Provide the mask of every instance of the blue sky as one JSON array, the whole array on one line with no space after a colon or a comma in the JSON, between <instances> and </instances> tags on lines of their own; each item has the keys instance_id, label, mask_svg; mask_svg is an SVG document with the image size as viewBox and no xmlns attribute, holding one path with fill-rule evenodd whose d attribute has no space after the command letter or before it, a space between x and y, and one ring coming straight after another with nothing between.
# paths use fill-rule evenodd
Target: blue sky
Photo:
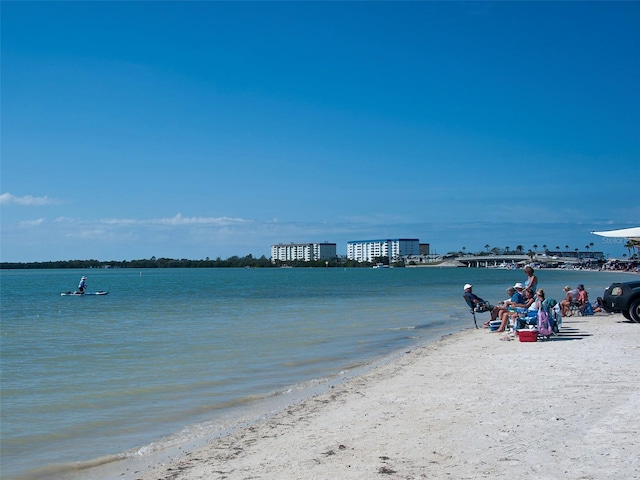
<instances>
[{"instance_id":1,"label":"blue sky","mask_svg":"<svg viewBox=\"0 0 640 480\"><path fill-rule=\"evenodd\" d=\"M418 238L437 253L521 245L592 247L618 257L627 252L621 244L592 235L590 231L640 226L640 2L2 2L1 9L1 261L36 261L79 259L124 260L159 257L198 259L249 255L269 257L272 243L335 242L341 255L351 239Z\"/></svg>"}]
</instances>

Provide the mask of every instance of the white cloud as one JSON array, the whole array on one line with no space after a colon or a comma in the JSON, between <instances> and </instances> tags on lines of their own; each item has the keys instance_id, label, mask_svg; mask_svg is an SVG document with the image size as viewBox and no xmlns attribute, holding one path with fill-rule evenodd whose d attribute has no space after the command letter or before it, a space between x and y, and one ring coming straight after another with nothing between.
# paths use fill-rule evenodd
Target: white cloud
<instances>
[{"instance_id":1,"label":"white cloud","mask_svg":"<svg viewBox=\"0 0 640 480\"><path fill-rule=\"evenodd\" d=\"M179 213L172 217L142 219L140 220L132 218L102 218L96 221L84 220L68 217L58 217L53 220L54 223L61 223L81 225L89 225L93 224L102 225L110 225L115 227L122 226L120 227L150 226L157 225L174 227L187 226L207 226L218 227L248 225L256 222L245 218L229 217L184 217Z\"/></svg>"},{"instance_id":2,"label":"white cloud","mask_svg":"<svg viewBox=\"0 0 640 480\"><path fill-rule=\"evenodd\" d=\"M214 227L237 226L256 224L254 220L235 217L184 217L179 213L173 217L156 218L146 219L118 218L104 218L94 221L62 216L54 219L53 223L80 224L84 225L93 224L116 226L152 226L156 225L165 226L210 226Z\"/></svg>"},{"instance_id":3,"label":"white cloud","mask_svg":"<svg viewBox=\"0 0 640 480\"><path fill-rule=\"evenodd\" d=\"M144 222L139 221L132 219L118 219L112 218L110 219L101 219L99 222L103 224L112 225L134 225L139 224Z\"/></svg>"},{"instance_id":4,"label":"white cloud","mask_svg":"<svg viewBox=\"0 0 640 480\"><path fill-rule=\"evenodd\" d=\"M45 222L44 218L38 218L40 219L33 220L29 220L21 221L19 224L20 227L32 227L41 225Z\"/></svg>"},{"instance_id":5,"label":"white cloud","mask_svg":"<svg viewBox=\"0 0 640 480\"><path fill-rule=\"evenodd\" d=\"M149 221L149 223L178 226L179 225L208 225L221 226L243 224L251 223L251 221L242 218L222 217L184 217L180 213L170 218L163 218Z\"/></svg>"},{"instance_id":6,"label":"white cloud","mask_svg":"<svg viewBox=\"0 0 640 480\"><path fill-rule=\"evenodd\" d=\"M173 217L169 217L153 219L141 220L121 218L107 218L99 220L99 224L119 226L152 225L175 226L189 226L193 225L210 226L218 226L243 225L253 223L253 221L248 219L228 217L184 217L179 213Z\"/></svg>"},{"instance_id":7,"label":"white cloud","mask_svg":"<svg viewBox=\"0 0 640 480\"><path fill-rule=\"evenodd\" d=\"M49 198L48 196L40 197L36 197L29 195L24 196L20 197L14 195L10 193L2 193L0 196L0 205L9 205L14 204L24 206L38 206L55 205L63 203L61 200Z\"/></svg>"},{"instance_id":8,"label":"white cloud","mask_svg":"<svg viewBox=\"0 0 640 480\"><path fill-rule=\"evenodd\" d=\"M109 229L105 229L98 227L93 228L87 228L67 233L66 236L72 238L79 238L85 240L113 241L127 241L135 238L135 235L129 232L124 233L111 231Z\"/></svg>"}]
</instances>

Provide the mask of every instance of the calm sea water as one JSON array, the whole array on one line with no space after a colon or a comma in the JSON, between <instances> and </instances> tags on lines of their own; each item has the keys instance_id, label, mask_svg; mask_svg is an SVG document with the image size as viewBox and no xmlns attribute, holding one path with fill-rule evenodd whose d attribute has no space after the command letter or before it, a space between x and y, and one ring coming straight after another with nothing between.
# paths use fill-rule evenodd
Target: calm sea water
<instances>
[{"instance_id":1,"label":"calm sea water","mask_svg":"<svg viewBox=\"0 0 640 480\"><path fill-rule=\"evenodd\" d=\"M3 478L64 478L79 464L162 449L163 445L220 427L216 419L275 397L285 397L305 386L329 381L367 363L474 325L461 296L463 283L472 282L476 293L493 303L505 297L504 288L526 278L522 271L440 268L374 269L286 269L32 270L1 272L1 473ZM594 300L609 283L638 276L612 273L541 270L538 276L549 297L562 297L562 285L584 283ZM62 297L59 292L75 289L81 275L88 276L88 291L109 290L108 296Z\"/></svg>"}]
</instances>

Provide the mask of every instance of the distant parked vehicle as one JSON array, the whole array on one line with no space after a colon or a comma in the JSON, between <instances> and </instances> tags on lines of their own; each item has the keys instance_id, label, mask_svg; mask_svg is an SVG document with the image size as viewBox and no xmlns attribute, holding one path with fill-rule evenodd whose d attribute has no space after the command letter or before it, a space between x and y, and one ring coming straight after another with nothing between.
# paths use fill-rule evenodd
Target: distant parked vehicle
<instances>
[{"instance_id":1,"label":"distant parked vehicle","mask_svg":"<svg viewBox=\"0 0 640 480\"><path fill-rule=\"evenodd\" d=\"M603 296L603 307L605 311L615 313L622 313L624 317L635 322L640 323L640 281L632 281L621 283L614 283L605 289Z\"/></svg>"}]
</instances>

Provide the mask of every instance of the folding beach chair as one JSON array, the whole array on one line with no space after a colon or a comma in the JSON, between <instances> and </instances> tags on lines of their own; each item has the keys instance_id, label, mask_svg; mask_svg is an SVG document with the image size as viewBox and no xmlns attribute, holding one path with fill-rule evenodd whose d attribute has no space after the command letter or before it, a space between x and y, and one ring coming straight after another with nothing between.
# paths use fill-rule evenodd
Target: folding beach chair
<instances>
[{"instance_id":1,"label":"folding beach chair","mask_svg":"<svg viewBox=\"0 0 640 480\"><path fill-rule=\"evenodd\" d=\"M561 308L559 303L555 299L551 298L546 300L547 303L550 309L550 319L554 334L558 334L560 327L562 323Z\"/></svg>"},{"instance_id":2,"label":"folding beach chair","mask_svg":"<svg viewBox=\"0 0 640 480\"><path fill-rule=\"evenodd\" d=\"M578 315L582 315L582 311L583 307L581 303L576 301L571 301L569 309L569 316Z\"/></svg>"},{"instance_id":3,"label":"folding beach chair","mask_svg":"<svg viewBox=\"0 0 640 480\"><path fill-rule=\"evenodd\" d=\"M476 305L471 301L464 295L463 296L465 302L469 307L474 320L474 324L476 329L478 328L477 322L475 314L477 313L481 313L489 311L493 308L491 306L487 301L483 302Z\"/></svg>"},{"instance_id":4,"label":"folding beach chair","mask_svg":"<svg viewBox=\"0 0 640 480\"><path fill-rule=\"evenodd\" d=\"M546 299L544 304L548 311L550 324L554 335L559 334L559 329L562 323L562 318L560 312L560 307L555 299ZM526 312L519 314L514 321L514 328L518 330L521 329L526 329L532 326L538 327L538 320L537 311L533 312L526 311Z\"/></svg>"}]
</instances>

